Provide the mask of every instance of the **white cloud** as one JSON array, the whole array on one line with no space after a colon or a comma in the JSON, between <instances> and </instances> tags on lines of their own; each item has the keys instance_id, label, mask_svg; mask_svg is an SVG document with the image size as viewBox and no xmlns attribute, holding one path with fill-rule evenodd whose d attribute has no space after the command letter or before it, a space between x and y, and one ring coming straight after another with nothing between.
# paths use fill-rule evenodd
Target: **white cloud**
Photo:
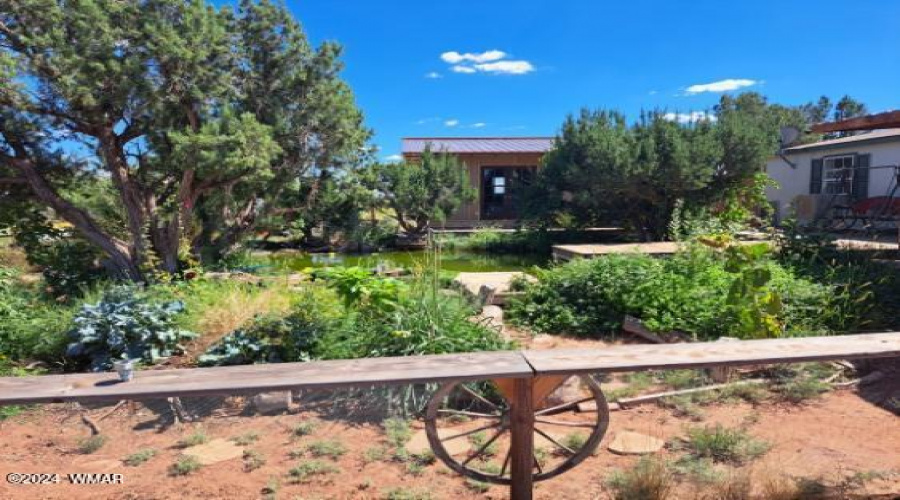
<instances>
[{"instance_id":1,"label":"white cloud","mask_svg":"<svg viewBox=\"0 0 900 500\"><path fill-rule=\"evenodd\" d=\"M710 113L701 111L695 111L697 112L685 113L676 113L670 112L663 115L666 120L675 121L682 124L692 123L700 121L716 121L716 116Z\"/></svg>"},{"instance_id":2,"label":"white cloud","mask_svg":"<svg viewBox=\"0 0 900 500\"><path fill-rule=\"evenodd\" d=\"M526 60L507 60L508 54L499 50L489 50L481 53L462 53L455 51L443 52L440 57L443 61L451 65L449 70L456 73L469 74L479 73L519 75L526 74L536 70L533 64Z\"/></svg>"},{"instance_id":3,"label":"white cloud","mask_svg":"<svg viewBox=\"0 0 900 500\"><path fill-rule=\"evenodd\" d=\"M443 77L440 73L433 71L425 74L425 78L432 79L439 79Z\"/></svg>"},{"instance_id":4,"label":"white cloud","mask_svg":"<svg viewBox=\"0 0 900 500\"><path fill-rule=\"evenodd\" d=\"M423 125L429 123L440 121L440 117L427 117L429 118L424 118L416 121L415 123L418 125Z\"/></svg>"},{"instance_id":5,"label":"white cloud","mask_svg":"<svg viewBox=\"0 0 900 500\"><path fill-rule=\"evenodd\" d=\"M483 122L476 122L469 126L472 128L482 128L486 126L487 124Z\"/></svg>"},{"instance_id":6,"label":"white cloud","mask_svg":"<svg viewBox=\"0 0 900 500\"><path fill-rule=\"evenodd\" d=\"M505 52L497 50L489 50L481 53L460 53L456 51L450 51L442 53L440 57L444 61L450 64L458 64L462 62L483 63L503 59L507 55Z\"/></svg>"},{"instance_id":7,"label":"white cloud","mask_svg":"<svg viewBox=\"0 0 900 500\"><path fill-rule=\"evenodd\" d=\"M655 95L659 92L656 90L651 90L647 93L650 95Z\"/></svg>"},{"instance_id":8,"label":"white cloud","mask_svg":"<svg viewBox=\"0 0 900 500\"><path fill-rule=\"evenodd\" d=\"M384 158L385 163L386 162L393 163L401 162L404 158L400 155L398 154L394 154Z\"/></svg>"},{"instance_id":9,"label":"white cloud","mask_svg":"<svg viewBox=\"0 0 900 500\"><path fill-rule=\"evenodd\" d=\"M534 67L530 62L522 60L506 60L489 63L477 64L474 67L480 71L499 74L511 74L516 75L525 74L534 71Z\"/></svg>"},{"instance_id":10,"label":"white cloud","mask_svg":"<svg viewBox=\"0 0 900 500\"><path fill-rule=\"evenodd\" d=\"M444 121L444 125L448 127L455 127L459 124L459 120L455 119L451 119Z\"/></svg>"},{"instance_id":11,"label":"white cloud","mask_svg":"<svg viewBox=\"0 0 900 500\"><path fill-rule=\"evenodd\" d=\"M451 71L458 73L463 73L468 74L475 73L478 71L472 67L459 65L455 65L451 67Z\"/></svg>"},{"instance_id":12,"label":"white cloud","mask_svg":"<svg viewBox=\"0 0 900 500\"><path fill-rule=\"evenodd\" d=\"M750 79L725 79L719 81L703 84L697 84L689 86L685 89L688 94L692 94L708 92L712 92L717 93L733 91L738 89L755 85L761 82Z\"/></svg>"}]
</instances>

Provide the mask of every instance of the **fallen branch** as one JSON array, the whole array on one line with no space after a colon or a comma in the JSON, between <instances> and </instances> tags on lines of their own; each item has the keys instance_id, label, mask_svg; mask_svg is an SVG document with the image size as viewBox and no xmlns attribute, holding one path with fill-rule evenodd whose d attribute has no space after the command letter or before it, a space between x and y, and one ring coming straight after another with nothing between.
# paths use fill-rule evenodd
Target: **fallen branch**
<instances>
[{"instance_id":1,"label":"fallen branch","mask_svg":"<svg viewBox=\"0 0 900 500\"><path fill-rule=\"evenodd\" d=\"M670 343L675 340L688 341L692 340L690 336L680 331L672 331L661 334L670 339L667 339L652 332L644 326L641 320L630 315L626 315L623 320L622 327L622 331L639 337L652 343L661 344Z\"/></svg>"},{"instance_id":2,"label":"fallen branch","mask_svg":"<svg viewBox=\"0 0 900 500\"><path fill-rule=\"evenodd\" d=\"M622 325L622 331L639 337L650 342L660 344L667 343L666 341L646 328L639 319L629 315L626 315L623 320Z\"/></svg>"},{"instance_id":3,"label":"fallen branch","mask_svg":"<svg viewBox=\"0 0 900 500\"><path fill-rule=\"evenodd\" d=\"M728 383L717 384L694 388L670 391L645 395L629 398L619 399L618 402L622 409L628 409L631 407L659 400L668 397L705 392L723 389L736 386L767 383L767 380L761 379L750 379Z\"/></svg>"}]
</instances>

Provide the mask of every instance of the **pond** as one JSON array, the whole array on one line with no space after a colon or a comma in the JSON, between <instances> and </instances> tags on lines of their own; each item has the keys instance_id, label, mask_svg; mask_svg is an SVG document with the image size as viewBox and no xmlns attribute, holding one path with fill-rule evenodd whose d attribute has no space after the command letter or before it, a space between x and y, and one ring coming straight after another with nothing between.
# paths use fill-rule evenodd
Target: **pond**
<instances>
[{"instance_id":1,"label":"pond","mask_svg":"<svg viewBox=\"0 0 900 500\"><path fill-rule=\"evenodd\" d=\"M371 254L355 254L323 253L277 252L269 254L256 254L253 260L260 265L271 266L273 271L284 272L296 272L310 267L343 266L357 266L373 268L380 264L393 268L413 269L425 265L427 254L423 251L388 251ZM449 272L496 272L525 270L533 266L547 264L549 257L542 255L489 254L468 251L444 251L441 255L441 270Z\"/></svg>"}]
</instances>

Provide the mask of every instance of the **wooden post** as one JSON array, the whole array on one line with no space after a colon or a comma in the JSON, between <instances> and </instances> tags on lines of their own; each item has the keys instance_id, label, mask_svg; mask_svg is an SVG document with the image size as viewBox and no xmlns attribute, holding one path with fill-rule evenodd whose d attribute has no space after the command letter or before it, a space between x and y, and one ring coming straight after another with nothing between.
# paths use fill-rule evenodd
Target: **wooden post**
<instances>
[{"instance_id":1,"label":"wooden post","mask_svg":"<svg viewBox=\"0 0 900 500\"><path fill-rule=\"evenodd\" d=\"M534 408L532 379L519 378L514 380L510 412L511 440L511 490L510 499L515 500L531 500L533 492L534 441Z\"/></svg>"}]
</instances>

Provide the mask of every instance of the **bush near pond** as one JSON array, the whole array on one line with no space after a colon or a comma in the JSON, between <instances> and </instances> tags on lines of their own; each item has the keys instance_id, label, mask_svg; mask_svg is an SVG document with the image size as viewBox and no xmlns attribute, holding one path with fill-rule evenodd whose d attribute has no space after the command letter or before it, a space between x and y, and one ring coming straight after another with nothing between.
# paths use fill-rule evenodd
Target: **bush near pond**
<instances>
[{"instance_id":1,"label":"bush near pond","mask_svg":"<svg viewBox=\"0 0 900 500\"><path fill-rule=\"evenodd\" d=\"M205 365L246 363L306 361L313 359L343 359L465 352L506 349L509 345L496 329L471 319L477 311L462 297L440 293L433 288L433 280L423 276L413 279L411 283L399 285L395 279L377 277L358 269L324 272L324 281L305 285L298 295L297 302L288 314L281 316L260 316L249 325L225 337L199 359Z\"/></svg>"},{"instance_id":2,"label":"bush near pond","mask_svg":"<svg viewBox=\"0 0 900 500\"><path fill-rule=\"evenodd\" d=\"M729 300L729 293L737 279L743 279L743 275L736 272L723 255L707 248L695 245L667 259L658 259L643 255L614 255L588 260L577 260L539 273L539 282L516 284L526 294L511 304L509 318L536 331L591 336L605 335L619 330L624 315L639 317L653 331L683 331L699 339L713 339L723 336L750 336L741 325L741 301ZM781 306L776 316L784 335L820 334L829 332L844 321L833 313L835 306L844 314L852 314L839 306L849 299L847 289L802 278L770 257L754 262L755 268L763 269L768 279L765 286L780 298Z\"/></svg>"}]
</instances>

